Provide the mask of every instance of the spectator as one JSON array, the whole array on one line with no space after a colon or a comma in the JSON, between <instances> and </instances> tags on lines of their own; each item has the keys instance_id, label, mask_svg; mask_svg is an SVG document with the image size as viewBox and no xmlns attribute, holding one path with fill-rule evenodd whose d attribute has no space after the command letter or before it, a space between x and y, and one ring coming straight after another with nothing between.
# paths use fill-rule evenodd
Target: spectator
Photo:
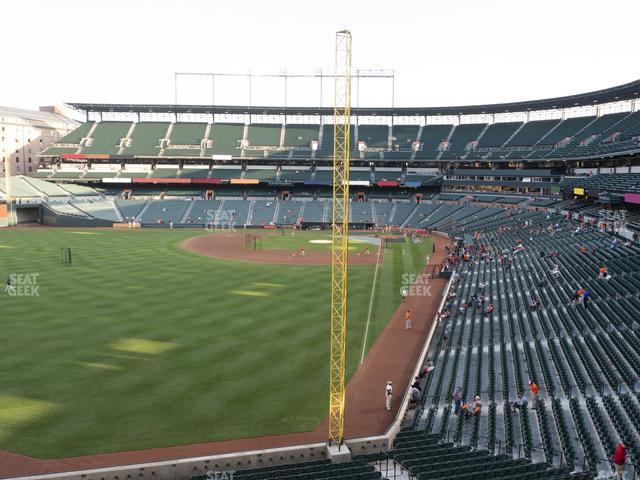
<instances>
[{"instance_id":1,"label":"spectator","mask_svg":"<svg viewBox=\"0 0 640 480\"><path fill-rule=\"evenodd\" d=\"M473 407L473 412L472 412L474 416L478 416L481 414L482 404L480 400L480 396L475 396Z\"/></svg>"},{"instance_id":2,"label":"spectator","mask_svg":"<svg viewBox=\"0 0 640 480\"><path fill-rule=\"evenodd\" d=\"M427 377L435 367L433 365L431 361L429 361L421 370L419 376L417 377L421 379Z\"/></svg>"},{"instance_id":3,"label":"spectator","mask_svg":"<svg viewBox=\"0 0 640 480\"><path fill-rule=\"evenodd\" d=\"M516 401L512 403L512 409L515 413L516 410L521 410L526 408L528 404L528 401L526 397L523 393L524 392L519 392L521 399L519 402Z\"/></svg>"},{"instance_id":4,"label":"spectator","mask_svg":"<svg viewBox=\"0 0 640 480\"><path fill-rule=\"evenodd\" d=\"M450 337L452 330L452 324L450 323L448 323L445 328L444 333L444 339L446 340Z\"/></svg>"},{"instance_id":5,"label":"spectator","mask_svg":"<svg viewBox=\"0 0 640 480\"><path fill-rule=\"evenodd\" d=\"M412 385L411 386L412 388L416 388L420 391L422 391L422 388L420 384L420 377L418 376L416 376Z\"/></svg>"},{"instance_id":6,"label":"spectator","mask_svg":"<svg viewBox=\"0 0 640 480\"><path fill-rule=\"evenodd\" d=\"M582 303L584 306L586 310L587 308L587 306L590 301L590 294L588 290L583 290L582 299Z\"/></svg>"},{"instance_id":7,"label":"spectator","mask_svg":"<svg viewBox=\"0 0 640 480\"><path fill-rule=\"evenodd\" d=\"M410 390L410 404L414 406L418 403L420 397L420 393L421 393L419 389L412 386Z\"/></svg>"},{"instance_id":8,"label":"spectator","mask_svg":"<svg viewBox=\"0 0 640 480\"><path fill-rule=\"evenodd\" d=\"M575 308L580 299L580 292L579 290L574 293L574 294L571 301L571 305L574 309Z\"/></svg>"},{"instance_id":9,"label":"spectator","mask_svg":"<svg viewBox=\"0 0 640 480\"><path fill-rule=\"evenodd\" d=\"M460 387L458 385L455 390L452 396L452 398L454 405L454 412L457 416L460 412L462 401L462 392Z\"/></svg>"},{"instance_id":10,"label":"spectator","mask_svg":"<svg viewBox=\"0 0 640 480\"><path fill-rule=\"evenodd\" d=\"M533 298L530 303L529 306L531 311L533 311L538 310L540 306L540 302L537 298Z\"/></svg>"},{"instance_id":11,"label":"spectator","mask_svg":"<svg viewBox=\"0 0 640 480\"><path fill-rule=\"evenodd\" d=\"M619 479L624 477L625 466L627 451L625 443L623 441L617 445L613 458L613 461L615 473L615 477Z\"/></svg>"},{"instance_id":12,"label":"spectator","mask_svg":"<svg viewBox=\"0 0 640 480\"><path fill-rule=\"evenodd\" d=\"M536 383L531 380L528 382L530 390L532 397L532 409L536 409L537 405L538 398L539 392L539 388Z\"/></svg>"}]
</instances>

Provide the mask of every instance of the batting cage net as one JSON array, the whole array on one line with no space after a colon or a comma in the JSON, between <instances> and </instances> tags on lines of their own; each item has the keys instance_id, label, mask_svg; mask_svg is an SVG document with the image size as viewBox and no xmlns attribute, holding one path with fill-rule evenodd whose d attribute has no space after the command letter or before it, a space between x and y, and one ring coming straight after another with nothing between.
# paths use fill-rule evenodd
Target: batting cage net
<instances>
[{"instance_id":1,"label":"batting cage net","mask_svg":"<svg viewBox=\"0 0 640 480\"><path fill-rule=\"evenodd\" d=\"M245 248L257 250L258 249L262 249L262 236L258 235L250 234L246 234L245 237Z\"/></svg>"},{"instance_id":2,"label":"batting cage net","mask_svg":"<svg viewBox=\"0 0 640 480\"><path fill-rule=\"evenodd\" d=\"M72 265L72 258L71 249L66 247L62 247L64 248L61 248L61 261L62 265L67 266L68 266Z\"/></svg>"}]
</instances>

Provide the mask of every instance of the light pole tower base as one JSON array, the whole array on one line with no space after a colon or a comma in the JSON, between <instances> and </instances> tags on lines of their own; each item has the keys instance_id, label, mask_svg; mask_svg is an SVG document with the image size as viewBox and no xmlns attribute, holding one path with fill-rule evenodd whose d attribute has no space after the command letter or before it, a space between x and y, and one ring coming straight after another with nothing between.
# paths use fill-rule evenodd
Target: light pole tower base
<instances>
[{"instance_id":1,"label":"light pole tower base","mask_svg":"<svg viewBox=\"0 0 640 480\"><path fill-rule=\"evenodd\" d=\"M345 444L339 445L335 444L327 445L326 457L334 463L342 463L351 461L351 453L349 449Z\"/></svg>"}]
</instances>

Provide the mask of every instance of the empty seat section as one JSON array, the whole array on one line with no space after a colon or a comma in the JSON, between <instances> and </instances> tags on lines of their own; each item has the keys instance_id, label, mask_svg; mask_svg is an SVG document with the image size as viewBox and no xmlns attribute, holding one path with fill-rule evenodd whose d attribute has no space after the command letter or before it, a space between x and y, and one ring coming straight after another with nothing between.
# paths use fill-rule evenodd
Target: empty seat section
<instances>
[{"instance_id":1,"label":"empty seat section","mask_svg":"<svg viewBox=\"0 0 640 480\"><path fill-rule=\"evenodd\" d=\"M365 142L367 148L382 148L386 149L388 147L389 133L389 127L386 125L358 125L358 141ZM358 149L357 143L352 149Z\"/></svg>"},{"instance_id":2,"label":"empty seat section","mask_svg":"<svg viewBox=\"0 0 640 480\"><path fill-rule=\"evenodd\" d=\"M299 218L302 207L305 202L297 201L282 201L280 205L277 218L276 220L276 224L281 225L292 225L296 224Z\"/></svg>"},{"instance_id":3,"label":"empty seat section","mask_svg":"<svg viewBox=\"0 0 640 480\"><path fill-rule=\"evenodd\" d=\"M209 138L213 143L213 148L206 148L205 156L214 155L225 155L240 156L240 144L243 138L244 130L244 124L216 123L211 126Z\"/></svg>"},{"instance_id":4,"label":"empty seat section","mask_svg":"<svg viewBox=\"0 0 640 480\"><path fill-rule=\"evenodd\" d=\"M129 155L152 156L158 156L160 149L160 140L165 138L168 128L170 124L165 122L141 122L136 124L130 138L130 145L122 150L122 154Z\"/></svg>"},{"instance_id":5,"label":"empty seat section","mask_svg":"<svg viewBox=\"0 0 640 480\"><path fill-rule=\"evenodd\" d=\"M245 173L244 177L248 179L256 179L264 181L275 180L277 175L277 172L275 168L248 168Z\"/></svg>"},{"instance_id":6,"label":"empty seat section","mask_svg":"<svg viewBox=\"0 0 640 480\"><path fill-rule=\"evenodd\" d=\"M180 122L173 125L169 139L169 144L164 152L164 156L181 156L198 157L201 153L201 145L206 133L207 123L200 123Z\"/></svg>"},{"instance_id":7,"label":"empty seat section","mask_svg":"<svg viewBox=\"0 0 640 480\"><path fill-rule=\"evenodd\" d=\"M81 149L81 153L90 154L117 154L120 149L121 140L125 138L131 126L131 122L115 122L105 121L98 124L92 134L91 146L86 146Z\"/></svg>"},{"instance_id":8,"label":"empty seat section","mask_svg":"<svg viewBox=\"0 0 640 480\"><path fill-rule=\"evenodd\" d=\"M529 121L509 140L507 146L512 147L527 146L531 146L539 141L555 127L560 123L560 119L553 119L551 120Z\"/></svg>"},{"instance_id":9,"label":"empty seat section","mask_svg":"<svg viewBox=\"0 0 640 480\"><path fill-rule=\"evenodd\" d=\"M486 130L480 139L478 145L480 147L501 147L517 130L524 123L520 122L504 122L502 123L495 123L490 125Z\"/></svg>"},{"instance_id":10,"label":"empty seat section","mask_svg":"<svg viewBox=\"0 0 640 480\"><path fill-rule=\"evenodd\" d=\"M211 178L215 180L215 178L224 180L233 179L240 179L242 174L241 168L218 168L214 167L211 172Z\"/></svg>"},{"instance_id":11,"label":"empty seat section","mask_svg":"<svg viewBox=\"0 0 640 480\"><path fill-rule=\"evenodd\" d=\"M221 203L221 200L194 200L193 205L186 218L186 223L198 225L211 225L215 218Z\"/></svg>"},{"instance_id":12,"label":"empty seat section","mask_svg":"<svg viewBox=\"0 0 640 480\"><path fill-rule=\"evenodd\" d=\"M190 201L180 200L152 200L147 210L142 214L141 222L147 224L168 224L172 222L175 224L179 223L190 205Z\"/></svg>"},{"instance_id":13,"label":"empty seat section","mask_svg":"<svg viewBox=\"0 0 640 480\"><path fill-rule=\"evenodd\" d=\"M486 124L462 124L457 126L456 127L451 136L447 150L443 152L441 158L444 159L456 159L462 157L467 151L467 147L470 142L474 142L485 128Z\"/></svg>"},{"instance_id":14,"label":"empty seat section","mask_svg":"<svg viewBox=\"0 0 640 480\"><path fill-rule=\"evenodd\" d=\"M248 223L248 225L257 226L261 226L272 225L274 222L274 214L275 216L277 202L275 200L271 201L263 200L255 200L252 205Z\"/></svg>"},{"instance_id":15,"label":"empty seat section","mask_svg":"<svg viewBox=\"0 0 640 480\"><path fill-rule=\"evenodd\" d=\"M326 205L325 201L307 201L304 205L304 209L301 215L303 222L308 223L324 223L325 204Z\"/></svg>"},{"instance_id":16,"label":"empty seat section","mask_svg":"<svg viewBox=\"0 0 640 480\"><path fill-rule=\"evenodd\" d=\"M319 136L320 126L312 124L287 124L285 128L284 145L286 147L300 147L311 148L312 141L319 141Z\"/></svg>"},{"instance_id":17,"label":"empty seat section","mask_svg":"<svg viewBox=\"0 0 640 480\"><path fill-rule=\"evenodd\" d=\"M250 147L260 146L279 146L282 127L280 124L252 124L248 126L247 140Z\"/></svg>"},{"instance_id":18,"label":"empty seat section","mask_svg":"<svg viewBox=\"0 0 640 480\"><path fill-rule=\"evenodd\" d=\"M438 149L441 143L446 141L454 125L444 124L446 125L428 125L424 126L420 137L421 149L416 152L415 159L435 159L439 153Z\"/></svg>"},{"instance_id":19,"label":"empty seat section","mask_svg":"<svg viewBox=\"0 0 640 480\"><path fill-rule=\"evenodd\" d=\"M111 201L103 200L102 201L80 202L73 202L73 206L95 218L102 219L114 222L118 222L120 219Z\"/></svg>"},{"instance_id":20,"label":"empty seat section","mask_svg":"<svg viewBox=\"0 0 640 480\"><path fill-rule=\"evenodd\" d=\"M58 144L79 144L84 137L85 139L93 126L95 122L90 121L84 123L80 125L75 129L66 135L62 137L55 142Z\"/></svg>"},{"instance_id":21,"label":"empty seat section","mask_svg":"<svg viewBox=\"0 0 640 480\"><path fill-rule=\"evenodd\" d=\"M322 139L320 148L316 154L317 157L330 157L333 155L334 143L334 124L325 124L322 129ZM350 133L349 137L350 149L354 149L358 147L355 142L355 130L354 125L350 125Z\"/></svg>"},{"instance_id":22,"label":"empty seat section","mask_svg":"<svg viewBox=\"0 0 640 480\"><path fill-rule=\"evenodd\" d=\"M246 200L241 200L229 199L224 201L223 205L221 207L221 213L216 221L217 224L229 226L235 226L241 228L247 224L250 205L250 201Z\"/></svg>"}]
</instances>

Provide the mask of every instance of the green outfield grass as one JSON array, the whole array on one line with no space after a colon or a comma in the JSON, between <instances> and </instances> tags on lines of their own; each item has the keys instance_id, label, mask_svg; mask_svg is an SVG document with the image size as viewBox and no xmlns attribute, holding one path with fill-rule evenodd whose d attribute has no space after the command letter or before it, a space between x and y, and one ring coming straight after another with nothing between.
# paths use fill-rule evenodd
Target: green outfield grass
<instances>
[{"instance_id":1,"label":"green outfield grass","mask_svg":"<svg viewBox=\"0 0 640 480\"><path fill-rule=\"evenodd\" d=\"M0 231L0 279L4 282L8 274L36 274L38 296L14 297L0 291L0 342L0 448L38 457L51 458L310 430L316 428L326 413L328 369L329 266L257 265L205 257L183 250L179 245L187 238L202 234L202 230L123 230L35 229ZM418 245L403 244L387 249L378 277L366 348L370 347L399 304L402 274L419 272L432 245L428 241ZM360 359L373 279L374 266L351 266L350 271L348 345L348 372L351 377ZM279 237L281 242L294 242L325 237L323 232L298 232L295 237ZM73 266L61 266L60 247L72 248ZM23 287L34 278L22 277Z\"/></svg>"}]
</instances>

